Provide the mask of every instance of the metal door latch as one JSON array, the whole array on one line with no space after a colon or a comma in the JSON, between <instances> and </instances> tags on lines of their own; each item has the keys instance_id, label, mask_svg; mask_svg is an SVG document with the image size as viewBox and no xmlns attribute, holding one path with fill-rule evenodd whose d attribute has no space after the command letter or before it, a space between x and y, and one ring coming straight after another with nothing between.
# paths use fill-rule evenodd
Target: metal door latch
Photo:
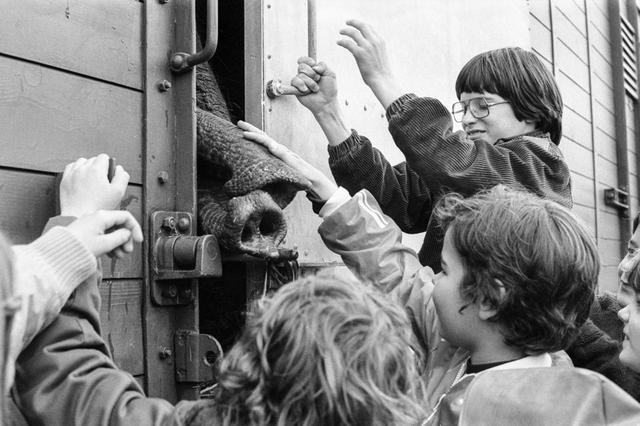
<instances>
[{"instance_id":1,"label":"metal door latch","mask_svg":"<svg viewBox=\"0 0 640 426\"><path fill-rule=\"evenodd\" d=\"M609 188L604 190L605 196L605 205L613 207L617 209L623 218L629 217L629 193L618 188Z\"/></svg>"},{"instance_id":2,"label":"metal door latch","mask_svg":"<svg viewBox=\"0 0 640 426\"><path fill-rule=\"evenodd\" d=\"M222 357L223 352L220 344L213 336L206 334L200 334L194 331L186 330L177 330L175 337L175 360L176 382L185 382L202 383L214 381L218 362Z\"/></svg>"},{"instance_id":3,"label":"metal door latch","mask_svg":"<svg viewBox=\"0 0 640 426\"><path fill-rule=\"evenodd\" d=\"M159 305L183 305L193 302L196 292L195 285L193 279L203 277L222 276L222 265L220 251L216 238L211 235L195 236L193 216L186 212L157 211L152 214L150 226L152 238L150 242L152 279L151 292L153 301Z\"/></svg>"}]
</instances>

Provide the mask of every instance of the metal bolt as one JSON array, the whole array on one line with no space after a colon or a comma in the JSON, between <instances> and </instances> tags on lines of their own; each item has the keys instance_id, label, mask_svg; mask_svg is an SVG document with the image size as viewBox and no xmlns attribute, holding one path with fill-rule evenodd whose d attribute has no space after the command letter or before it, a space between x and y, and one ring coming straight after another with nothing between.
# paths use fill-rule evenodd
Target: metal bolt
<instances>
[{"instance_id":1,"label":"metal bolt","mask_svg":"<svg viewBox=\"0 0 640 426\"><path fill-rule=\"evenodd\" d=\"M169 178L169 176L168 172L164 171L160 171L158 174L158 181L160 184L164 184L168 182Z\"/></svg>"},{"instance_id":2,"label":"metal bolt","mask_svg":"<svg viewBox=\"0 0 640 426\"><path fill-rule=\"evenodd\" d=\"M165 92L169 90L172 86L171 82L170 82L167 80L160 80L162 81L158 82L158 88L161 92Z\"/></svg>"},{"instance_id":3,"label":"metal bolt","mask_svg":"<svg viewBox=\"0 0 640 426\"><path fill-rule=\"evenodd\" d=\"M170 298L176 298L176 297L178 293L177 287L175 285L171 285L162 292L163 296Z\"/></svg>"},{"instance_id":4,"label":"metal bolt","mask_svg":"<svg viewBox=\"0 0 640 426\"><path fill-rule=\"evenodd\" d=\"M186 288L182 288L180 292L181 297L185 298L189 298L191 297L192 291L190 287L184 287Z\"/></svg>"},{"instance_id":5,"label":"metal bolt","mask_svg":"<svg viewBox=\"0 0 640 426\"><path fill-rule=\"evenodd\" d=\"M171 231L175 230L176 226L176 222L174 217L170 216L168 216L163 219L161 227L165 230L170 231Z\"/></svg>"},{"instance_id":6,"label":"metal bolt","mask_svg":"<svg viewBox=\"0 0 640 426\"><path fill-rule=\"evenodd\" d=\"M166 347L162 347L159 353L159 356L161 360L167 359L172 357L172 350Z\"/></svg>"},{"instance_id":7,"label":"metal bolt","mask_svg":"<svg viewBox=\"0 0 640 426\"><path fill-rule=\"evenodd\" d=\"M177 226L178 230L182 232L185 232L189 230L191 225L190 220L188 217L181 217L178 221Z\"/></svg>"}]
</instances>

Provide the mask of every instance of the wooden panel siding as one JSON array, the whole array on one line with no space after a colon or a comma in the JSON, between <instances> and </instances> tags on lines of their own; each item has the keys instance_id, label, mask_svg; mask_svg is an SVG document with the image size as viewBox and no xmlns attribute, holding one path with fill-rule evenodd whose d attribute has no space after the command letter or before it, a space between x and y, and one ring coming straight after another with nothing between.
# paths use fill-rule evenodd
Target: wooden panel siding
<instances>
[{"instance_id":1,"label":"wooden panel siding","mask_svg":"<svg viewBox=\"0 0 640 426\"><path fill-rule=\"evenodd\" d=\"M40 0L4 0L0 17L0 53L17 57L86 75L137 89L142 89L142 70L141 53L142 47L140 18L143 3L127 0L92 1L72 0L44 1Z\"/></svg>"},{"instance_id":2,"label":"wooden panel siding","mask_svg":"<svg viewBox=\"0 0 640 426\"><path fill-rule=\"evenodd\" d=\"M571 211L584 221L587 225L591 233L595 235L596 212L594 208L578 205L574 205Z\"/></svg>"},{"instance_id":3,"label":"wooden panel siding","mask_svg":"<svg viewBox=\"0 0 640 426\"><path fill-rule=\"evenodd\" d=\"M571 170L589 178L593 179L594 173L593 165L591 160L593 155L591 150L585 148L569 139L564 139L560 145L561 150L568 163Z\"/></svg>"},{"instance_id":4,"label":"wooden panel siding","mask_svg":"<svg viewBox=\"0 0 640 426\"><path fill-rule=\"evenodd\" d=\"M588 47L584 25L575 26L577 22L584 22L584 15L582 14L573 21L567 17L562 6L565 2L553 2L556 6L558 13L554 13L554 34L558 39L563 41L567 46L571 46L571 48L578 56L586 58L588 54L587 51Z\"/></svg>"},{"instance_id":5,"label":"wooden panel siding","mask_svg":"<svg viewBox=\"0 0 640 426\"><path fill-rule=\"evenodd\" d=\"M584 57L580 57L568 46L562 41L555 44L556 52L556 58L558 67L578 85L583 88L589 88L589 69L585 61L588 60Z\"/></svg>"},{"instance_id":6,"label":"wooden panel siding","mask_svg":"<svg viewBox=\"0 0 640 426\"><path fill-rule=\"evenodd\" d=\"M598 154L612 162L616 162L617 157L616 152L616 141L614 137L605 132L598 128L597 127L594 136L596 142L597 152Z\"/></svg>"},{"instance_id":7,"label":"wooden panel siding","mask_svg":"<svg viewBox=\"0 0 640 426\"><path fill-rule=\"evenodd\" d=\"M143 288L141 280L118 280L104 279L98 284L102 301L100 315L102 326L101 334L107 343L117 365L134 375L144 374L144 359L142 355L143 340L142 321L142 306Z\"/></svg>"},{"instance_id":8,"label":"wooden panel siding","mask_svg":"<svg viewBox=\"0 0 640 426\"><path fill-rule=\"evenodd\" d=\"M564 140L569 139L585 148L589 150L593 150L593 145L591 128L591 124L588 120L576 113L570 108L564 108L562 121L563 139L560 145L562 151L564 144ZM573 160L567 157L565 158L570 164Z\"/></svg>"},{"instance_id":9,"label":"wooden panel siding","mask_svg":"<svg viewBox=\"0 0 640 426\"><path fill-rule=\"evenodd\" d=\"M588 92L574 81L565 73L563 69L560 69L556 76L556 80L562 94L565 108L569 107L575 112L579 114L585 119L589 119L591 115L590 104L590 96Z\"/></svg>"},{"instance_id":10,"label":"wooden panel siding","mask_svg":"<svg viewBox=\"0 0 640 426\"><path fill-rule=\"evenodd\" d=\"M530 0L529 3L529 11L532 16L539 22L544 25L547 29L551 29L551 22L550 7L549 0Z\"/></svg>"},{"instance_id":11,"label":"wooden panel siding","mask_svg":"<svg viewBox=\"0 0 640 426\"><path fill-rule=\"evenodd\" d=\"M142 132L143 122L140 118L142 112L142 96L139 92L85 78L11 58L0 57L0 143L2 150L0 165L40 171L59 172L70 162L80 157L92 156L107 151L131 174L131 182L140 183L142 172Z\"/></svg>"},{"instance_id":12,"label":"wooden panel siding","mask_svg":"<svg viewBox=\"0 0 640 426\"><path fill-rule=\"evenodd\" d=\"M25 172L0 168L0 209L3 213L0 219L0 228L4 234L8 236L13 243L20 244L28 243L39 237L48 219L56 214L55 208L56 200L55 175L51 174ZM142 276L142 259L141 246L136 244L135 251L130 255L117 261L112 273L111 259L106 256L102 260L104 277L131 278ZM142 224L141 187L129 185L121 207L131 212L138 221Z\"/></svg>"},{"instance_id":13,"label":"wooden panel siding","mask_svg":"<svg viewBox=\"0 0 640 426\"><path fill-rule=\"evenodd\" d=\"M594 188L594 184L593 179L577 173L571 173L572 185L572 194L574 203L582 206L594 208L595 206L595 201L593 196Z\"/></svg>"},{"instance_id":14,"label":"wooden panel siding","mask_svg":"<svg viewBox=\"0 0 640 426\"><path fill-rule=\"evenodd\" d=\"M548 27L544 25L534 16L530 21L530 27L531 35L533 50L548 62L552 62L553 58L552 43L551 39L552 35Z\"/></svg>"}]
</instances>

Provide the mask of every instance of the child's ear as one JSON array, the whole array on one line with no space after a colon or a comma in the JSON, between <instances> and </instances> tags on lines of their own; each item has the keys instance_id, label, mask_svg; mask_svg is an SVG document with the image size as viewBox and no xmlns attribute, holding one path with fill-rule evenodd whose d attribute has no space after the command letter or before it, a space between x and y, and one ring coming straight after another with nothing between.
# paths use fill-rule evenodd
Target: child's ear
<instances>
[{"instance_id":1,"label":"child's ear","mask_svg":"<svg viewBox=\"0 0 640 426\"><path fill-rule=\"evenodd\" d=\"M484 301L480 303L478 314L479 318L484 321L488 320L497 314L497 310L489 304ZM496 279L495 280L496 285L500 293L500 301L504 297L505 291L504 286L500 280Z\"/></svg>"}]
</instances>

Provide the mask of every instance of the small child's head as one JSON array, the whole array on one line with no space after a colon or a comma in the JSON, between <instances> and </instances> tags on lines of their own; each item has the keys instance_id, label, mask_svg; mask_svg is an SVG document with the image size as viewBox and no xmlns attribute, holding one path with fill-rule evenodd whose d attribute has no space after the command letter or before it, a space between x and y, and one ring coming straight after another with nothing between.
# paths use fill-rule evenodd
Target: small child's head
<instances>
[{"instance_id":1,"label":"small child's head","mask_svg":"<svg viewBox=\"0 0 640 426\"><path fill-rule=\"evenodd\" d=\"M640 372L640 260L640 229L635 221L634 232L628 243L628 251L626 256L620 263L618 267L619 283L618 296L618 300L623 307L617 314L624 324L624 334L625 338L622 345L622 350L619 356L622 363L634 370Z\"/></svg>"},{"instance_id":2,"label":"small child's head","mask_svg":"<svg viewBox=\"0 0 640 426\"><path fill-rule=\"evenodd\" d=\"M446 231L442 259L443 270L436 278L434 298L443 336L455 344L467 349L474 344L473 326L477 324L498 330L507 346L527 355L534 355L566 348L587 318L595 293L599 268L598 251L586 227L568 210L554 202L539 198L532 194L499 185L489 190L465 199L454 194L447 196L439 203L435 213ZM443 299L450 306L445 312Z\"/></svg>"},{"instance_id":3,"label":"small child's head","mask_svg":"<svg viewBox=\"0 0 640 426\"><path fill-rule=\"evenodd\" d=\"M250 319L240 339L222 361L215 399L215 406L220 417L231 424L264 425L288 424L305 425L365 424L370 425L405 425L418 423L425 416L420 401L422 391L419 376L418 353L407 316L401 307L385 295L354 281L332 275L321 274L297 280L281 288L271 297L263 301Z\"/></svg>"},{"instance_id":4,"label":"small child's head","mask_svg":"<svg viewBox=\"0 0 640 426\"><path fill-rule=\"evenodd\" d=\"M487 103L480 103L469 108L473 114L464 114L464 118L473 121L467 124L463 119L463 125L472 140L476 130L484 132L486 142L495 143L497 139L512 137L522 134L522 130L538 130L549 133L552 141L558 145L562 135L562 117L563 105L561 95L553 76L535 54L520 48L513 47L493 50L476 55L464 65L457 78L455 87L458 99L467 102L471 99L483 96L487 98ZM482 121L500 128L486 129L473 123ZM500 123L491 123L490 116L497 119L500 114ZM487 113L486 118L474 118L475 115L482 116ZM480 133L475 137L479 138L484 134Z\"/></svg>"}]
</instances>

